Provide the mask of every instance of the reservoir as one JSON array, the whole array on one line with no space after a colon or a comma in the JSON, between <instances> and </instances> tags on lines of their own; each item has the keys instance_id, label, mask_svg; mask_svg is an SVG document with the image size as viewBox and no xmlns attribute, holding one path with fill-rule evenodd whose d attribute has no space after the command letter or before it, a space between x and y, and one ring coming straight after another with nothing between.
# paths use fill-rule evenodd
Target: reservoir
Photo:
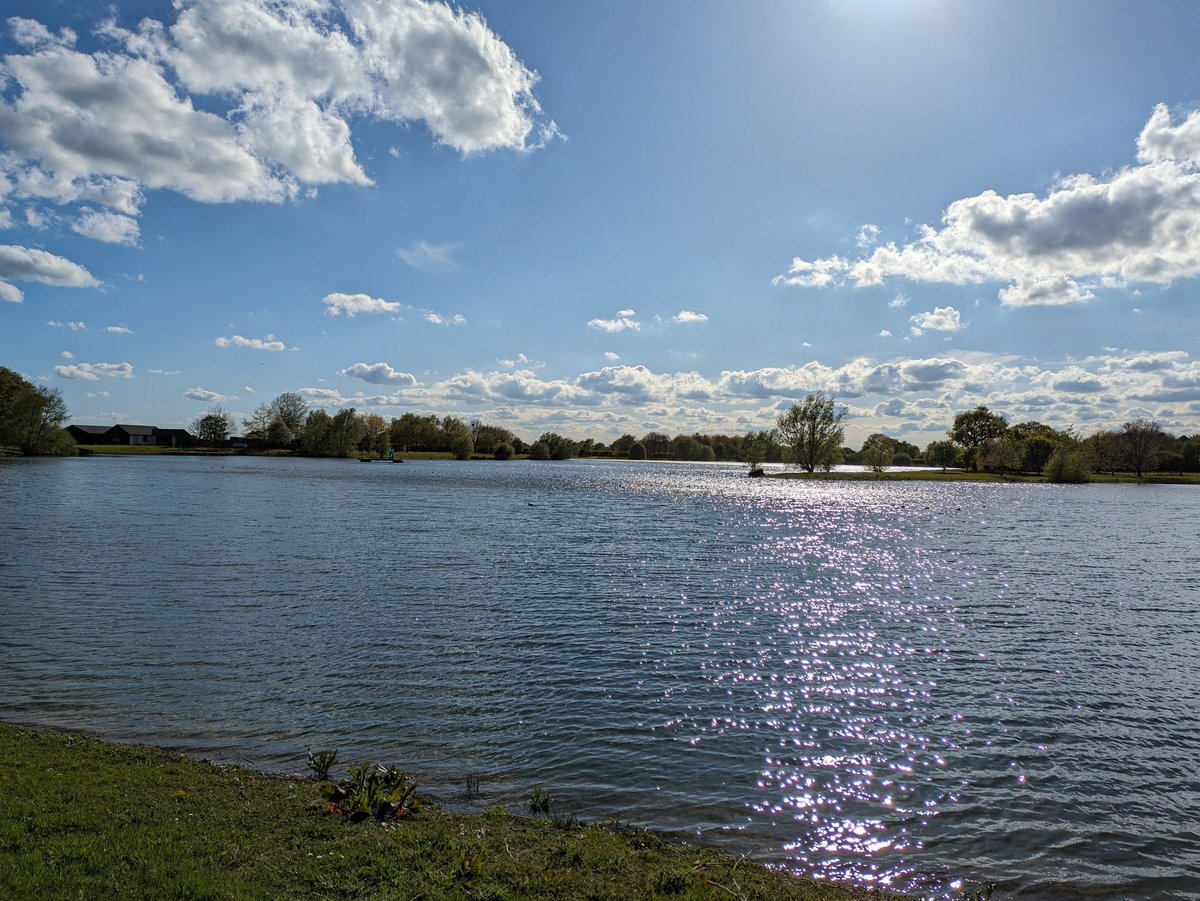
<instances>
[{"instance_id":1,"label":"reservoir","mask_svg":"<svg viewBox=\"0 0 1200 901\"><path fill-rule=\"evenodd\" d=\"M1200 491L1186 486L808 482L747 479L741 466L600 461L384 463L249 457L17 459L0 464L0 719L155 744L271 770L304 772L305 749L339 749L342 765L370 759L399 766L447 804L526 810L533 787L550 790L557 812L594 820L611 817L705 841L816 877L880 885L934 899L996 881L1004 898L1200 898ZM466 796L467 777L478 777L478 796Z\"/></svg>"}]
</instances>

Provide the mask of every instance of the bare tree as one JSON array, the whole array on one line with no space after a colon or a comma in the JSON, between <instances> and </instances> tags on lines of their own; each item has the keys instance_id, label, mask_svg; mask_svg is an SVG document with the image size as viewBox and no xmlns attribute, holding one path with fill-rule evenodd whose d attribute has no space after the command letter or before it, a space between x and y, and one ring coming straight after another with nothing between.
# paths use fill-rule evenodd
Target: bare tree
<instances>
[{"instance_id":1,"label":"bare tree","mask_svg":"<svg viewBox=\"0 0 1200 901\"><path fill-rule=\"evenodd\" d=\"M1160 459L1164 452L1168 438L1158 422L1141 418L1122 424L1121 436L1126 463L1133 469L1139 478Z\"/></svg>"}]
</instances>

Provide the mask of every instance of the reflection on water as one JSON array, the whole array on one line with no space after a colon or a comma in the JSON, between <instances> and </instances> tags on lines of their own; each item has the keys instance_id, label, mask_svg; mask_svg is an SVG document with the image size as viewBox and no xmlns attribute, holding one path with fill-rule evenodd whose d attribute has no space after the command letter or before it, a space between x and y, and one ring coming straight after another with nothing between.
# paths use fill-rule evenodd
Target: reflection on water
<instances>
[{"instance_id":1,"label":"reflection on water","mask_svg":"<svg viewBox=\"0 0 1200 901\"><path fill-rule=\"evenodd\" d=\"M884 885L939 897L964 880L995 881L1016 897L1194 897L1200 874L1200 798L1194 768L1200 757L1200 575L1194 565L1194 528L1200 494L1185 488L749 481L738 467L587 462L374 464L244 458L8 462L0 467L0 718L94 731L282 769L301 769L304 748L339 747L345 760L370 757L400 764L455 803L469 774L479 774L484 803L522 804L539 783L585 819L607 815L708 838L807 874Z\"/></svg>"}]
</instances>

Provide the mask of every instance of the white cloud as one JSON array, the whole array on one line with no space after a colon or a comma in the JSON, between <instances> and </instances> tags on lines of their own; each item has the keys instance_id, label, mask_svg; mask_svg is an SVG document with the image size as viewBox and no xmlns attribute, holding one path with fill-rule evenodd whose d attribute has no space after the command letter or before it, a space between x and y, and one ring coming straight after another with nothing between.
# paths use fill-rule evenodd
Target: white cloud
<instances>
[{"instance_id":1,"label":"white cloud","mask_svg":"<svg viewBox=\"0 0 1200 901\"><path fill-rule=\"evenodd\" d=\"M0 245L0 300L19 303L23 300L23 293L10 281L30 281L53 286L66 287L97 287L100 283L83 267L62 257L37 249L14 245Z\"/></svg>"},{"instance_id":2,"label":"white cloud","mask_svg":"<svg viewBox=\"0 0 1200 901\"><path fill-rule=\"evenodd\" d=\"M129 328L122 326L109 326L103 329L104 333L116 334L131 335L134 333Z\"/></svg>"},{"instance_id":3,"label":"white cloud","mask_svg":"<svg viewBox=\"0 0 1200 901\"><path fill-rule=\"evenodd\" d=\"M350 295L342 293L332 293L322 298L322 303L326 305L326 314L333 316L337 316L343 313L351 318L358 314L390 313L399 311L403 306L399 303L370 297L364 294L358 294Z\"/></svg>"},{"instance_id":4,"label":"white cloud","mask_svg":"<svg viewBox=\"0 0 1200 901\"><path fill-rule=\"evenodd\" d=\"M265 351L276 352L287 350L285 343L277 339L272 335L268 335L264 338L248 338L238 335L234 335L230 337L219 337L215 339L214 344L219 347L239 347Z\"/></svg>"},{"instance_id":5,"label":"white cloud","mask_svg":"<svg viewBox=\"0 0 1200 901\"><path fill-rule=\"evenodd\" d=\"M1130 288L1142 283L1161 284L1200 276L1200 110L1175 125L1165 105L1157 106L1138 140L1138 163L1103 176L1075 175L1060 179L1043 198L1030 193L1002 196L992 190L952 202L944 213L941 227L922 226L918 240L899 246L891 242L856 260L834 256L813 260L796 259L774 282L817 288L849 281L857 287L878 285L888 278L959 285L1006 282L999 297L1009 306L1049 305L1087 302L1095 297L1087 282Z\"/></svg>"},{"instance_id":6,"label":"white cloud","mask_svg":"<svg viewBox=\"0 0 1200 901\"><path fill-rule=\"evenodd\" d=\"M681 324L696 324L708 321L708 315L687 310L683 310L671 318L673 322Z\"/></svg>"},{"instance_id":7,"label":"white cloud","mask_svg":"<svg viewBox=\"0 0 1200 901\"><path fill-rule=\"evenodd\" d=\"M457 264L452 257L458 245L452 244L434 245L423 240L419 240L405 248L400 248L395 252L405 263L414 268L422 270L435 271L457 268Z\"/></svg>"},{"instance_id":8,"label":"white cloud","mask_svg":"<svg viewBox=\"0 0 1200 901\"><path fill-rule=\"evenodd\" d=\"M72 230L86 237L103 242L130 245L136 245L140 235L140 228L137 220L125 215L109 211L98 211L84 209L80 218L71 225Z\"/></svg>"},{"instance_id":9,"label":"white cloud","mask_svg":"<svg viewBox=\"0 0 1200 901\"><path fill-rule=\"evenodd\" d=\"M931 330L953 333L961 330L964 326L959 311L950 306L945 307L937 307L932 311L915 314L909 318L912 324L911 333L915 336L921 336L924 331Z\"/></svg>"},{"instance_id":10,"label":"white cloud","mask_svg":"<svg viewBox=\"0 0 1200 901\"><path fill-rule=\"evenodd\" d=\"M909 297L902 293L897 293L893 299L889 302L888 307L894 309L900 309L907 305L910 299Z\"/></svg>"},{"instance_id":11,"label":"white cloud","mask_svg":"<svg viewBox=\"0 0 1200 901\"><path fill-rule=\"evenodd\" d=\"M103 390L92 392L85 392L85 397L89 399L96 399L110 397L110 392Z\"/></svg>"},{"instance_id":12,"label":"white cloud","mask_svg":"<svg viewBox=\"0 0 1200 901\"><path fill-rule=\"evenodd\" d=\"M16 183L16 196L68 204L94 202L127 217L136 216L146 189L169 189L201 202L280 201L297 196L302 187L333 183L372 184L354 152L352 126L361 122L424 123L433 139L465 155L500 149L529 151L560 135L532 95L537 78L477 14L431 0L182 0L175 4L175 21L144 18L133 32L109 20L93 30L104 46L89 54L74 49L75 34L65 27L56 35L36 20L14 17L7 24L21 51L4 57L6 99L0 99L0 131L9 152L0 166ZM99 240L136 243L135 226L118 219L100 220L93 216L76 217L76 231Z\"/></svg>"},{"instance_id":13,"label":"white cloud","mask_svg":"<svg viewBox=\"0 0 1200 901\"><path fill-rule=\"evenodd\" d=\"M196 387L189 389L183 393L184 398L211 403L216 403L237 400L236 396L222 394L211 390Z\"/></svg>"},{"instance_id":14,"label":"white cloud","mask_svg":"<svg viewBox=\"0 0 1200 901\"><path fill-rule=\"evenodd\" d=\"M878 241L881 230L877 225L869 223L862 225L856 237L856 243L860 248L864 248L875 245Z\"/></svg>"},{"instance_id":15,"label":"white cloud","mask_svg":"<svg viewBox=\"0 0 1200 901\"><path fill-rule=\"evenodd\" d=\"M72 321L64 322L55 320L51 320L46 323L48 327L57 328L67 328L73 332L88 330L85 322L79 321Z\"/></svg>"},{"instance_id":16,"label":"white cloud","mask_svg":"<svg viewBox=\"0 0 1200 901\"><path fill-rule=\"evenodd\" d=\"M74 359L74 355L69 351L62 351L60 355L62 359L69 360Z\"/></svg>"},{"instance_id":17,"label":"white cloud","mask_svg":"<svg viewBox=\"0 0 1200 901\"><path fill-rule=\"evenodd\" d=\"M618 361L621 359L619 354L609 351L604 353L605 358L610 361Z\"/></svg>"},{"instance_id":18,"label":"white cloud","mask_svg":"<svg viewBox=\"0 0 1200 901\"><path fill-rule=\"evenodd\" d=\"M132 365L126 362L118 363L85 363L55 366L54 371L60 378L77 380L96 381L101 377L130 379L134 377L134 369Z\"/></svg>"},{"instance_id":19,"label":"white cloud","mask_svg":"<svg viewBox=\"0 0 1200 901\"><path fill-rule=\"evenodd\" d=\"M448 317L433 311L427 311L424 318L428 322L437 325L443 325L456 326L466 324L466 319L460 314L456 314Z\"/></svg>"},{"instance_id":20,"label":"white cloud","mask_svg":"<svg viewBox=\"0 0 1200 901\"><path fill-rule=\"evenodd\" d=\"M888 338L893 337L893 333L885 328L878 333L878 337L884 338Z\"/></svg>"},{"instance_id":21,"label":"white cloud","mask_svg":"<svg viewBox=\"0 0 1200 901\"><path fill-rule=\"evenodd\" d=\"M409 373L396 371L388 364L381 362L373 364L358 363L348 368L339 371L339 375L358 378L369 383L396 385L407 387L415 386L419 383L415 376Z\"/></svg>"},{"instance_id":22,"label":"white cloud","mask_svg":"<svg viewBox=\"0 0 1200 901\"><path fill-rule=\"evenodd\" d=\"M19 17L10 17L7 21L15 42L23 46L33 48L49 45L68 46L73 46L77 38L73 30L65 27L61 29L58 35L53 34L41 23L35 20Z\"/></svg>"},{"instance_id":23,"label":"white cloud","mask_svg":"<svg viewBox=\"0 0 1200 901\"><path fill-rule=\"evenodd\" d=\"M631 317L636 315L635 310L625 309L618 311L614 319L602 319L598 318L588 321L587 325L591 328L613 334L628 330L639 331L642 325Z\"/></svg>"}]
</instances>

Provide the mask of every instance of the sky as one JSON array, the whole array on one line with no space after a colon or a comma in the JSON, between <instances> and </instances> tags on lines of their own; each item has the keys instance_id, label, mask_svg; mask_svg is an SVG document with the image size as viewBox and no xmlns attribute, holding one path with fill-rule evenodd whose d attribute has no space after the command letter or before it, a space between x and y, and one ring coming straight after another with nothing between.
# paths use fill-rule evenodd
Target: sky
<instances>
[{"instance_id":1,"label":"sky","mask_svg":"<svg viewBox=\"0 0 1200 901\"><path fill-rule=\"evenodd\" d=\"M297 391L316 409L452 415L507 427L529 441L546 431L609 442L623 433L738 433L771 426L782 410L818 390L847 406L847 443L880 431L921 445L944 436L956 413L984 404L1015 422L1034 420L1088 434L1145 416L1177 434L1200 433L1200 53L1200 4L1085 0L825 0L770 2L528 0L455 5L409 0L7 0L0 26L0 364L62 392L74 423L186 426L216 405L240 420L282 392Z\"/></svg>"}]
</instances>

